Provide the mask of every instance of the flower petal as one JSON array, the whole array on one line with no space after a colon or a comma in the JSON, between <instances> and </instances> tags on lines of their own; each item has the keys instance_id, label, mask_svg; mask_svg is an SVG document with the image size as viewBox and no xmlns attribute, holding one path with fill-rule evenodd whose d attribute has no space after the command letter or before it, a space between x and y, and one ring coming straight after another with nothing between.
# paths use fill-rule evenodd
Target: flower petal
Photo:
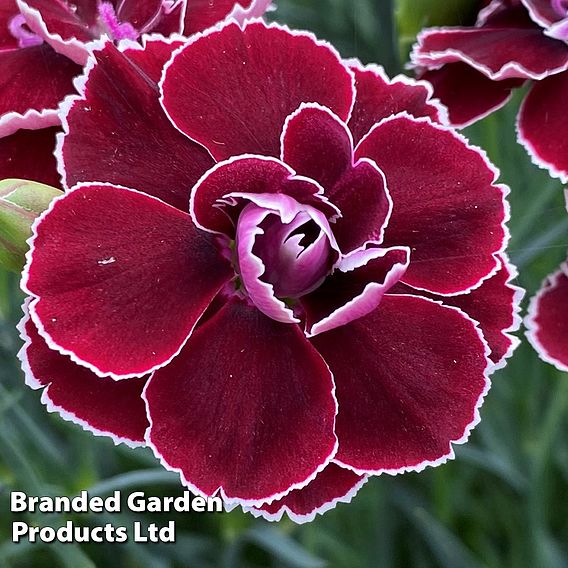
<instances>
[{"instance_id":1,"label":"flower petal","mask_svg":"<svg viewBox=\"0 0 568 568\"><path fill-rule=\"evenodd\" d=\"M15 0L2 0L0 3L0 50L19 48L19 43L16 37L11 33L10 28L13 18L19 16L19 11Z\"/></svg>"},{"instance_id":2,"label":"flower petal","mask_svg":"<svg viewBox=\"0 0 568 568\"><path fill-rule=\"evenodd\" d=\"M303 103L299 108L286 118L281 138L281 159L298 173L315 180L329 193L347 170L353 168L353 141L347 125L329 109L316 103Z\"/></svg>"},{"instance_id":3,"label":"flower petal","mask_svg":"<svg viewBox=\"0 0 568 568\"><path fill-rule=\"evenodd\" d=\"M357 251L343 258L338 265L335 272L316 290L302 299L302 306L305 310L307 336L311 337L349 323L367 315L378 306L386 292L400 280L409 264L410 252L405 246L388 249L372 248Z\"/></svg>"},{"instance_id":4,"label":"flower petal","mask_svg":"<svg viewBox=\"0 0 568 568\"><path fill-rule=\"evenodd\" d=\"M548 27L553 23L561 19L561 17L555 10L553 6L553 1L549 0L521 0L529 12L530 16L534 22L543 27Z\"/></svg>"},{"instance_id":5,"label":"flower petal","mask_svg":"<svg viewBox=\"0 0 568 568\"><path fill-rule=\"evenodd\" d=\"M568 50L565 43L545 36L541 28L530 20L523 8L504 12L498 22L492 22L478 28L430 28L419 34L417 43L411 56L413 62L417 67L438 68L445 64L459 62L466 63L493 80L499 80L515 78L540 80L548 76L568 69Z\"/></svg>"},{"instance_id":6,"label":"flower petal","mask_svg":"<svg viewBox=\"0 0 568 568\"><path fill-rule=\"evenodd\" d=\"M447 110L433 96L432 88L426 81L416 81L403 75L391 79L387 76L382 67L375 65L364 66L358 62L350 62L350 67L355 74L356 86L356 98L349 124L355 143L359 142L377 122L404 111L415 117L428 117L435 122L445 123L447 118Z\"/></svg>"},{"instance_id":7,"label":"flower petal","mask_svg":"<svg viewBox=\"0 0 568 568\"><path fill-rule=\"evenodd\" d=\"M481 335L471 320L460 311L423 298L411 296L385 296L379 308L366 317L316 337L312 341L329 365L335 379L339 406L336 429L340 446L335 460L361 474L400 473L406 471L419 471L430 465L438 465L453 457L452 443L464 443L479 418L478 409L489 386L486 374L489 362L485 354L486 348Z\"/></svg>"},{"instance_id":8,"label":"flower petal","mask_svg":"<svg viewBox=\"0 0 568 568\"><path fill-rule=\"evenodd\" d=\"M286 117L304 102L317 102L328 107L343 120L347 120L353 103L354 94L353 77L332 48L304 32L291 32L288 28L257 21L247 24L243 30L234 22L199 36L178 52L167 66L162 83L162 104L175 125L188 136L206 147L217 161L233 156L248 153L279 156L280 134Z\"/></svg>"},{"instance_id":9,"label":"flower petal","mask_svg":"<svg viewBox=\"0 0 568 568\"><path fill-rule=\"evenodd\" d=\"M517 128L519 142L525 147L534 163L540 167L548 170L551 176L558 178L564 183L568 183L568 141L565 134L568 128L568 119L563 102L568 94L568 71L534 84L523 102L519 115Z\"/></svg>"},{"instance_id":10,"label":"flower petal","mask_svg":"<svg viewBox=\"0 0 568 568\"><path fill-rule=\"evenodd\" d=\"M8 136L21 128L30 129L39 129L59 124L60 120L56 114L60 102L65 96L73 91L73 78L81 73L81 68L46 45L25 48L0 51L0 67L3 71L0 75L0 137Z\"/></svg>"},{"instance_id":11,"label":"flower petal","mask_svg":"<svg viewBox=\"0 0 568 568\"><path fill-rule=\"evenodd\" d=\"M527 329L526 336L542 360L555 366L558 370L568 372L568 316L567 312L568 306L568 265L564 262L559 270L550 275L546 280L538 293L532 298L529 308L529 312L525 322Z\"/></svg>"},{"instance_id":12,"label":"flower petal","mask_svg":"<svg viewBox=\"0 0 568 568\"><path fill-rule=\"evenodd\" d=\"M97 15L97 3L93 1L76 3L72 3L61 0L17 0L18 6L30 29L45 40L56 51L80 65L84 65L87 61L89 52L85 44L97 38L89 27L95 23Z\"/></svg>"},{"instance_id":13,"label":"flower petal","mask_svg":"<svg viewBox=\"0 0 568 568\"><path fill-rule=\"evenodd\" d=\"M520 312L520 303L524 297L525 291L511 282L517 278L518 274L516 267L512 265L504 254L499 254L500 268L493 276L483 281L480 286L465 294L447 297L433 295L421 291L417 292L406 286L396 286L396 293L420 295L441 302L445 305L457 307L477 322L491 351L490 358L494 364L494 370L499 369L505 366L505 360L511 356L520 343L519 339L511 334L520 328L521 321Z\"/></svg>"},{"instance_id":14,"label":"flower petal","mask_svg":"<svg viewBox=\"0 0 568 568\"><path fill-rule=\"evenodd\" d=\"M234 238L237 219L243 207L234 200L229 200L232 206L221 207L222 203L227 203L225 197L231 194L272 194L292 197L296 202L312 206L321 211L329 217L339 215L338 210L327 201L323 194L323 188L312 180L299 176L286 164L277 159L264 156L243 155L218 163L206 173L191 190L190 211L196 225L206 231L214 233L224 234Z\"/></svg>"},{"instance_id":15,"label":"flower petal","mask_svg":"<svg viewBox=\"0 0 568 568\"><path fill-rule=\"evenodd\" d=\"M171 57L174 51L183 45L184 41L180 36L174 36L167 38L157 34L143 36L140 43L129 40L124 40L119 43L119 49L128 59L136 65L157 85L161 78L164 67Z\"/></svg>"},{"instance_id":16,"label":"flower petal","mask_svg":"<svg viewBox=\"0 0 568 568\"><path fill-rule=\"evenodd\" d=\"M209 236L196 230L189 216L145 194L108 185L97 184L79 187L53 203L36 225L22 286L36 298L29 308L40 332L50 346L97 373L121 378L140 376L168 363L180 350L196 323L221 287L233 274L221 258Z\"/></svg>"},{"instance_id":17,"label":"flower petal","mask_svg":"<svg viewBox=\"0 0 568 568\"><path fill-rule=\"evenodd\" d=\"M110 378L100 378L87 369L77 365L68 358L50 349L38 332L30 317L26 314L19 327L25 343L19 355L28 385L33 388L43 388L42 401L50 411L58 412L64 419L71 421L96 434L111 437L116 443L123 442L130 446L144 444L145 431L149 425L142 394L147 378L136 378L126 381L115 381Z\"/></svg>"},{"instance_id":18,"label":"flower petal","mask_svg":"<svg viewBox=\"0 0 568 568\"><path fill-rule=\"evenodd\" d=\"M206 2L197 2L194 0L188 0L185 15L185 26L184 33L188 36L204 30L224 20L228 20L233 19L242 24L248 19L262 16L271 3L271 0L210 0Z\"/></svg>"},{"instance_id":19,"label":"flower petal","mask_svg":"<svg viewBox=\"0 0 568 568\"><path fill-rule=\"evenodd\" d=\"M519 339L511 334L520 328L521 320L520 315L520 303L526 293L523 289L511 283L518 275L516 268L510 264L505 256L500 255L500 268L497 273L485 281L477 288L466 294L451 297L439 298L446 305L458 307L477 322L491 350L490 357L497 370L505 365L505 360L511 356L520 343Z\"/></svg>"},{"instance_id":20,"label":"flower petal","mask_svg":"<svg viewBox=\"0 0 568 568\"><path fill-rule=\"evenodd\" d=\"M145 50L135 50L125 43L127 52L132 54L135 65L110 42L106 42L101 50L94 53L80 86L80 95L67 98L64 104L63 121L65 135L60 137L57 153L64 186L71 187L80 182L102 181L135 188L158 198L185 211L188 210L190 189L204 172L214 163L204 149L193 143L175 129L164 114L158 101L157 87L148 77L155 76L156 68L168 49L174 49L176 43L157 39L147 40Z\"/></svg>"},{"instance_id":21,"label":"flower petal","mask_svg":"<svg viewBox=\"0 0 568 568\"><path fill-rule=\"evenodd\" d=\"M497 269L498 262L493 255L503 249L507 238L504 223L509 217L504 197L507 187L494 185L499 172L489 163L483 151L470 146L456 132L422 119L415 119L409 116L398 115L375 126L356 148L356 157L370 157L385 174L393 204L393 212L386 231L384 246L409 246L412 251L411 264L403 279L408 285L445 295L463 292L476 286Z\"/></svg>"},{"instance_id":22,"label":"flower petal","mask_svg":"<svg viewBox=\"0 0 568 568\"><path fill-rule=\"evenodd\" d=\"M117 5L116 15L119 21L124 22L128 22L138 30L141 30L150 21L157 18L160 14L164 4L163 0L121 0ZM179 28L177 31L180 32Z\"/></svg>"},{"instance_id":23,"label":"flower petal","mask_svg":"<svg viewBox=\"0 0 568 568\"><path fill-rule=\"evenodd\" d=\"M181 353L170 365L154 374L144 391L151 423L147 441L166 467L180 472L186 485L200 494L213 495L219 490L226 500L252 505L283 496L293 489L304 486L324 468L335 453L334 419L336 412L332 377L324 361L307 341L297 326L275 322L243 303L231 300L215 315L196 330Z\"/></svg>"},{"instance_id":24,"label":"flower petal","mask_svg":"<svg viewBox=\"0 0 568 568\"><path fill-rule=\"evenodd\" d=\"M53 154L55 146L55 137L59 129L54 127L37 130L20 130L8 137L0 138L0 179L15 178L41 182L56 187L60 187L60 181L55 159Z\"/></svg>"},{"instance_id":25,"label":"flower petal","mask_svg":"<svg viewBox=\"0 0 568 568\"><path fill-rule=\"evenodd\" d=\"M257 508L244 508L255 517L262 517L269 521L280 521L285 512L292 521L300 524L313 521L318 514L322 515L333 508L339 503L349 503L368 479L366 476L359 476L349 469L343 468L334 463L330 463L315 479L302 489L294 490L281 499Z\"/></svg>"},{"instance_id":26,"label":"flower petal","mask_svg":"<svg viewBox=\"0 0 568 568\"><path fill-rule=\"evenodd\" d=\"M341 217L335 221L334 232L341 249L346 252L356 249L369 240L381 241L385 227L391 212L392 204L386 185L384 175L372 161L365 159L354 161L352 136L344 122L327 108L314 103L307 103L302 105L287 118L282 135L282 159L299 173L317 181L325 188L325 195L341 212Z\"/></svg>"},{"instance_id":27,"label":"flower petal","mask_svg":"<svg viewBox=\"0 0 568 568\"><path fill-rule=\"evenodd\" d=\"M509 79L495 82L465 63L458 62L445 65L440 69L431 70L421 74L421 78L433 84L435 94L448 109L450 122L454 127L463 128L485 117L505 105L510 99L514 88L520 87L524 81L520 79Z\"/></svg>"}]
</instances>

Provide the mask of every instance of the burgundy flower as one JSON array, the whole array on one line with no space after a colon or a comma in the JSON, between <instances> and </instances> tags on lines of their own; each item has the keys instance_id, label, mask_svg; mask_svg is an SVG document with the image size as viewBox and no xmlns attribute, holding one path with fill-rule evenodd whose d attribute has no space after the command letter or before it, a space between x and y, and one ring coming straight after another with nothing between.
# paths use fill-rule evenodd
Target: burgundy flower
<instances>
[{"instance_id":1,"label":"burgundy flower","mask_svg":"<svg viewBox=\"0 0 568 568\"><path fill-rule=\"evenodd\" d=\"M563 262L558 269L546 278L537 294L532 298L529 306L528 315L525 320L527 331L526 336L542 360L553 365L558 369L564 372L568 371L568 319L567 315L568 301L568 262Z\"/></svg>"},{"instance_id":2,"label":"burgundy flower","mask_svg":"<svg viewBox=\"0 0 568 568\"><path fill-rule=\"evenodd\" d=\"M518 122L518 138L536 164L548 170L552 176L568 182L568 146L564 134L568 127L563 102L568 91L568 3L564 0L494 0L480 12L475 27L426 28L419 36L411 57L419 75L433 83L436 95L448 106L452 125L466 126L498 109L508 101L513 89L531 80L532 85L519 113Z\"/></svg>"},{"instance_id":3,"label":"burgundy flower","mask_svg":"<svg viewBox=\"0 0 568 568\"><path fill-rule=\"evenodd\" d=\"M279 518L284 511L300 522L352 496L370 474L416 471L445 462L479 419L478 410L489 384L487 376L515 347L509 332L518 327L518 291L509 281L516 275L501 252L507 242L505 187L495 184L498 173L481 152L443 124L444 111L431 97L430 85L401 78L390 81L379 68L341 60L333 48L302 32L254 21L242 29L232 22L183 43L152 38L141 44L106 42L89 60L79 95L67 98L56 154L66 191L36 223L22 286L31 298L22 326L25 343L20 356L30 384L44 388L44 400L63 415L116 439L148 444L166 467L179 472L186 486L203 495L221 494L229 505L240 504L268 518Z\"/></svg>"},{"instance_id":4,"label":"burgundy flower","mask_svg":"<svg viewBox=\"0 0 568 568\"><path fill-rule=\"evenodd\" d=\"M38 152L42 158L38 161L28 160L26 169L12 165L3 152L0 162L0 175L4 177L20 177L60 185L55 169L46 170L44 157L54 151L54 137L47 134L25 133L13 136L19 129L39 130L60 124L58 106L65 96L73 92L73 78L79 75L88 57L89 43L105 35L114 40L138 40L143 34L157 33L169 36L193 34L229 17L241 22L247 17L263 15L271 0L217 0L205 2L198 0L0 0L0 140L0 144L7 149L8 155L21 153L21 138L25 137L30 145L23 151L34 158Z\"/></svg>"}]
</instances>

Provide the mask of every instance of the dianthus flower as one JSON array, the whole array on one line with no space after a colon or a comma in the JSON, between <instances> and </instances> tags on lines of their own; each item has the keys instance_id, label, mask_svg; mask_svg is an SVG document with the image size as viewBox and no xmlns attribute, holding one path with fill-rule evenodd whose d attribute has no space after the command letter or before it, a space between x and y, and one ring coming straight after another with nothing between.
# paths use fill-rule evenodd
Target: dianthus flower
<instances>
[{"instance_id":1,"label":"dianthus flower","mask_svg":"<svg viewBox=\"0 0 568 568\"><path fill-rule=\"evenodd\" d=\"M489 384L487 375L509 355L517 342L508 333L518 326L518 290L509 283L514 273L502 251L506 242L506 188L496 184L497 172L482 153L441 122L445 111L432 99L430 85L401 78L390 81L380 68L341 60L335 49L308 34L254 20L242 28L231 22L182 43L148 38L143 44L106 42L95 52L78 87L81 94L67 99L56 153L66 191L36 223L22 285L29 298L21 328L26 343L20 355L29 385L42 389L48 407L92 430L122 441L149 445L166 468L179 472L185 485L201 495L220 494L229 506L240 504L273 520L286 512L297 521L308 520L354 494L369 475L415 471L442 463L453 455L452 444L464 442L479 419L478 410Z\"/></svg>"},{"instance_id":2,"label":"dianthus flower","mask_svg":"<svg viewBox=\"0 0 568 568\"><path fill-rule=\"evenodd\" d=\"M558 269L546 278L537 294L531 300L525 323L527 330L526 336L542 360L553 365L558 369L566 373L568 369L568 262L564 261Z\"/></svg>"},{"instance_id":3,"label":"dianthus flower","mask_svg":"<svg viewBox=\"0 0 568 568\"><path fill-rule=\"evenodd\" d=\"M53 152L59 123L58 106L65 96L73 92L73 78L80 75L88 57L90 43L104 35L115 41L124 39L137 40L144 34L157 33L167 36L183 34L187 36L205 29L227 18L233 18L241 22L248 17L261 16L270 3L270 0L147 0L0 0L0 178L26 178L57 186L59 182Z\"/></svg>"},{"instance_id":4,"label":"dianthus flower","mask_svg":"<svg viewBox=\"0 0 568 568\"><path fill-rule=\"evenodd\" d=\"M426 29L419 36L412 54L412 61L421 77L433 83L436 94L448 108L452 125L465 126L489 114L507 103L513 89L531 80L531 86L519 112L517 128L519 141L527 150L535 164L548 170L552 176L568 182L568 144L565 136L568 126L564 105L564 94L568 95L568 2L564 0L494 0L480 12L475 27L447 27Z\"/></svg>"}]
</instances>

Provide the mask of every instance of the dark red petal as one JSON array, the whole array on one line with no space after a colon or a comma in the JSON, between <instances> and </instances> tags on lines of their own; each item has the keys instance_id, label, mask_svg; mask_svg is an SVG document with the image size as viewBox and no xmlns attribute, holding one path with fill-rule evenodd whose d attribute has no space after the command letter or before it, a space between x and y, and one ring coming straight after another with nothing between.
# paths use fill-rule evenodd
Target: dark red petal
<instances>
[{"instance_id":1,"label":"dark red petal","mask_svg":"<svg viewBox=\"0 0 568 568\"><path fill-rule=\"evenodd\" d=\"M385 293L400 280L408 266L411 251L403 247L387 249L372 248L355 252L343 258L338 265L334 273L326 279L322 286L301 300L306 318L306 329L308 336L313 336L347 324L372 312L380 303Z\"/></svg>"},{"instance_id":2,"label":"dark red petal","mask_svg":"<svg viewBox=\"0 0 568 568\"><path fill-rule=\"evenodd\" d=\"M521 0L528 10L531 18L538 24L543 27L547 27L553 23L561 19L561 16L554 9L553 4L553 0Z\"/></svg>"},{"instance_id":3,"label":"dark red petal","mask_svg":"<svg viewBox=\"0 0 568 568\"><path fill-rule=\"evenodd\" d=\"M478 409L489 384L485 375L489 362L485 354L486 347L473 322L457 309L446 307L427 299L411 296L385 296L379 308L366 317L314 338L313 343L329 365L335 379L339 406L336 429L340 445L336 460L352 468L358 473L398 473L411 470L418 471L429 465L437 465L454 456L451 443L463 443L479 419Z\"/></svg>"},{"instance_id":4,"label":"dark red petal","mask_svg":"<svg viewBox=\"0 0 568 568\"><path fill-rule=\"evenodd\" d=\"M525 293L523 289L511 283L518 275L516 268L507 261L506 257L500 256L501 267L498 272L490 278L484 281L482 285L467 294L450 297L439 298L444 304L457 307L461 309L477 322L491 350L490 357L498 369L505 365L505 359L511 356L519 344L519 339L511 333L519 329L521 322L520 313L520 303Z\"/></svg>"},{"instance_id":5,"label":"dark red petal","mask_svg":"<svg viewBox=\"0 0 568 568\"><path fill-rule=\"evenodd\" d=\"M193 41L177 54L166 69L162 86L162 103L175 125L191 138L207 147L216 160L222 160L232 156L248 153L279 156L280 136L285 119L304 102L316 102L328 107L344 121L349 117L354 97L353 77L332 48L304 32L294 32L273 24L267 26L263 21L247 24L243 31L234 21L221 29L213 29Z\"/></svg>"},{"instance_id":6,"label":"dark red petal","mask_svg":"<svg viewBox=\"0 0 568 568\"><path fill-rule=\"evenodd\" d=\"M300 524L313 521L318 514L322 514L334 508L339 503L349 503L368 479L364 476L359 476L352 471L341 467L334 463L330 463L315 479L302 489L294 490L281 499L257 508L245 508L256 517L260 516L270 521L280 521L285 512L292 521Z\"/></svg>"},{"instance_id":7,"label":"dark red petal","mask_svg":"<svg viewBox=\"0 0 568 568\"><path fill-rule=\"evenodd\" d=\"M163 4L163 0L122 0L117 3L116 16L120 22L129 22L134 28L140 32L148 32L154 30L154 26L147 27L154 21L157 22L162 12ZM180 27L175 31L181 32Z\"/></svg>"},{"instance_id":8,"label":"dark red petal","mask_svg":"<svg viewBox=\"0 0 568 568\"><path fill-rule=\"evenodd\" d=\"M568 71L534 84L524 101L519 114L518 125L518 135L519 141L527 150L533 162L540 167L547 169L551 176L561 179L563 183L568 182L568 140L565 134L568 130L568 116L565 110L565 101L568 94Z\"/></svg>"},{"instance_id":9,"label":"dark red petal","mask_svg":"<svg viewBox=\"0 0 568 568\"><path fill-rule=\"evenodd\" d=\"M426 30L420 34L412 56L413 63L419 67L438 68L445 64L459 62L466 63L493 80L516 78L539 80L568 68L568 49L565 43L545 36L541 28L534 24L523 24L518 27L490 26L479 28L435 28Z\"/></svg>"},{"instance_id":10,"label":"dark red petal","mask_svg":"<svg viewBox=\"0 0 568 568\"><path fill-rule=\"evenodd\" d=\"M271 3L271 0L213 0L203 1L187 0L187 4L185 16L185 27L184 31L185 35L191 35L197 32L200 32L226 19L232 18L241 24L247 19L262 16Z\"/></svg>"},{"instance_id":11,"label":"dark red petal","mask_svg":"<svg viewBox=\"0 0 568 568\"><path fill-rule=\"evenodd\" d=\"M313 181L295 176L293 170L280 160L263 156L244 155L219 163L209 170L194 187L191 194L190 211L197 226L207 231L226 234L233 238L237 219L244 205L236 203L234 207L216 207L225 196L232 194L278 194L287 195L303 205L311 205L325 213L329 217L339 214L337 209L329 204L323 196L323 189Z\"/></svg>"},{"instance_id":12,"label":"dark red petal","mask_svg":"<svg viewBox=\"0 0 568 568\"><path fill-rule=\"evenodd\" d=\"M392 210L392 202L383 173L372 160L360 158L352 169L348 170L329 193L329 200L341 210L342 217L338 219L333 227L334 234L342 251L347 253L361 246L368 241L382 242L385 229Z\"/></svg>"},{"instance_id":13,"label":"dark red petal","mask_svg":"<svg viewBox=\"0 0 568 568\"><path fill-rule=\"evenodd\" d=\"M18 41L12 34L9 27L12 19L19 14L19 10L16 4L16 0L2 0L0 3L0 49L12 49L18 47Z\"/></svg>"},{"instance_id":14,"label":"dark red petal","mask_svg":"<svg viewBox=\"0 0 568 568\"><path fill-rule=\"evenodd\" d=\"M0 179L13 178L25 179L44 183L56 187L61 187L55 159L53 154L55 146L55 137L59 129L54 127L38 130L20 130L8 137L0 138Z\"/></svg>"},{"instance_id":15,"label":"dark red petal","mask_svg":"<svg viewBox=\"0 0 568 568\"><path fill-rule=\"evenodd\" d=\"M522 86L523 80L517 79L510 79L499 81L493 81L475 69L464 63L459 62L445 65L440 69L428 71L422 74L421 78L433 84L435 94L448 109L450 123L455 126L461 128L469 125L487 116L507 103L511 97L512 89Z\"/></svg>"},{"instance_id":16,"label":"dark red petal","mask_svg":"<svg viewBox=\"0 0 568 568\"><path fill-rule=\"evenodd\" d=\"M361 160L354 164L352 136L346 125L327 108L313 103L304 104L287 118L282 136L282 159L300 174L316 180L325 188L325 195L341 212L341 218L337 219L333 228L335 236L342 251L348 252L362 245L369 240L380 241L392 207L383 173L369 160Z\"/></svg>"},{"instance_id":17,"label":"dark red petal","mask_svg":"<svg viewBox=\"0 0 568 568\"><path fill-rule=\"evenodd\" d=\"M164 7L160 17L156 23L152 25L147 24L148 30L155 34L160 34L166 37L182 34L184 23L184 11L185 7L183 2L179 2L171 7Z\"/></svg>"},{"instance_id":18,"label":"dark red petal","mask_svg":"<svg viewBox=\"0 0 568 568\"><path fill-rule=\"evenodd\" d=\"M341 178L345 172L353 167L353 141L346 124L342 121L327 108L314 103L306 103L287 117L282 134L281 147L281 160L292 167L297 173L315 180L329 192Z\"/></svg>"},{"instance_id":19,"label":"dark red petal","mask_svg":"<svg viewBox=\"0 0 568 568\"><path fill-rule=\"evenodd\" d=\"M285 495L292 489L303 486L325 467L336 451L334 420L336 412L332 377L323 359L307 341L298 326L278 323L243 303L231 301L194 333L181 353L171 364L155 373L144 392L152 425L147 440L166 467L180 472L185 483L200 494L213 495L220 489L226 499L250 505Z\"/></svg>"},{"instance_id":20,"label":"dark red petal","mask_svg":"<svg viewBox=\"0 0 568 568\"><path fill-rule=\"evenodd\" d=\"M394 209L385 233L384 246L409 246L412 252L410 266L403 280L411 286L443 294L455 294L474 287L495 270L498 264L493 255L504 247L507 238L504 223L508 217L504 196L506 187L494 185L498 173L481 150L467 145L464 139L454 132L423 119L417 119L407 116L397 116L374 127L356 150L356 157L367 156L374 160L385 174Z\"/></svg>"},{"instance_id":21,"label":"dark red petal","mask_svg":"<svg viewBox=\"0 0 568 568\"><path fill-rule=\"evenodd\" d=\"M463 295L444 297L429 294L427 297L441 302L446 305L458 307L478 323L491 350L490 357L495 365L494 369L499 369L505 365L505 359L511 356L519 344L519 339L511 334L519 329L521 322L520 313L520 303L524 296L525 291L511 282L519 275L516 269L504 255L499 255L500 269L492 277L487 279L477 288ZM424 295L427 293L414 291L406 286L397 286L397 293Z\"/></svg>"},{"instance_id":22,"label":"dark red petal","mask_svg":"<svg viewBox=\"0 0 568 568\"><path fill-rule=\"evenodd\" d=\"M209 236L196 230L189 216L145 194L107 185L82 186L56 201L35 227L31 250L22 285L36 298L30 309L39 330L50 346L102 375L112 375L118 378L142 375L165 364L179 352L196 323L220 288L231 276L231 271L220 257Z\"/></svg>"},{"instance_id":23,"label":"dark red petal","mask_svg":"<svg viewBox=\"0 0 568 568\"><path fill-rule=\"evenodd\" d=\"M447 111L433 96L432 88L428 83L421 81L416 81L402 75L398 76L391 80L381 67L373 65L364 66L354 62L350 66L355 75L356 85L356 99L352 114L349 121L349 127L357 144L376 123L385 118L404 111L415 117L428 117L436 122L445 123L447 118Z\"/></svg>"},{"instance_id":24,"label":"dark red petal","mask_svg":"<svg viewBox=\"0 0 568 568\"><path fill-rule=\"evenodd\" d=\"M18 0L20 9L30 29L41 37L58 52L80 65L84 65L87 61L89 52L85 44L98 37L88 28L95 23L97 12L97 5L94 1L71 3L64 0Z\"/></svg>"},{"instance_id":25,"label":"dark red petal","mask_svg":"<svg viewBox=\"0 0 568 568\"><path fill-rule=\"evenodd\" d=\"M538 293L532 298L529 308L529 314L525 322L527 329L526 335L541 359L553 365L561 371L568 371L568 265L564 262L559 270L549 276Z\"/></svg>"},{"instance_id":26,"label":"dark red petal","mask_svg":"<svg viewBox=\"0 0 568 568\"><path fill-rule=\"evenodd\" d=\"M65 96L73 91L73 78L82 72L80 67L44 44L39 46L0 51L0 94L0 137L9 135L21 128L32 129L43 128L59 124L60 120L57 115L58 106Z\"/></svg>"},{"instance_id":27,"label":"dark red petal","mask_svg":"<svg viewBox=\"0 0 568 568\"><path fill-rule=\"evenodd\" d=\"M154 35L150 36L146 35L141 38L141 43L133 42L123 42L120 44L122 53L132 62L137 66L157 85L161 78L163 69L175 50L183 45L183 39L169 38L164 38Z\"/></svg>"},{"instance_id":28,"label":"dark red petal","mask_svg":"<svg viewBox=\"0 0 568 568\"><path fill-rule=\"evenodd\" d=\"M126 381L115 381L110 378L100 378L87 369L77 365L68 358L50 349L38 332L31 319L26 315L19 326L25 344L19 354L27 384L33 388L43 388L42 401L50 411L56 411L65 419L76 423L98 435L110 436L116 443L124 442L130 445L140 445L144 443L145 431L149 425L142 394L147 378L136 378Z\"/></svg>"},{"instance_id":29,"label":"dark red petal","mask_svg":"<svg viewBox=\"0 0 568 568\"><path fill-rule=\"evenodd\" d=\"M79 96L69 97L66 101L63 121L65 133L58 145L58 159L64 185L69 188L80 182L103 181L134 188L154 196L184 211L188 211L190 190L199 178L214 163L207 152L178 132L164 114L158 100L157 85L149 78L156 75L156 67L169 49L173 49L175 45L159 40L148 40L145 50L128 50L133 56L134 64L108 41L101 51L95 52L97 63L86 70L86 83Z\"/></svg>"}]
</instances>

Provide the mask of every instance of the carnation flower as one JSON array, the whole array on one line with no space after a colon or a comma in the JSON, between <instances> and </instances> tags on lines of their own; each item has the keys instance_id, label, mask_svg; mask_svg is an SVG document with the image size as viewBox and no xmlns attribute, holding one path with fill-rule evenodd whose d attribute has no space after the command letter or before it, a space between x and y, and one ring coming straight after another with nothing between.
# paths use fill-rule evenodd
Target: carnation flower
<instances>
[{"instance_id":1,"label":"carnation flower","mask_svg":"<svg viewBox=\"0 0 568 568\"><path fill-rule=\"evenodd\" d=\"M25 344L20 354L29 385L43 389L42 401L51 409L89 429L132 444L148 444L166 468L179 472L185 485L201 495L220 494L229 507L239 504L271 520L286 512L300 523L352 497L368 475L417 471L443 463L453 455L452 444L464 442L479 419L479 408L489 385L488 375L515 349L519 290L509 282L516 275L503 253L507 238L507 188L496 183L498 173L483 153L442 123L445 110L432 98L430 85L400 77L390 81L379 67L343 61L332 47L308 34L254 20L242 28L232 22L183 42L148 37L142 44L103 42L90 59L76 95L66 99L56 155L67 194L57 199L35 224L22 287L30 295L21 329Z\"/></svg>"},{"instance_id":2,"label":"carnation flower","mask_svg":"<svg viewBox=\"0 0 568 568\"><path fill-rule=\"evenodd\" d=\"M0 0L0 151L0 178L14 177L27 178L59 186L59 181L53 160L56 129L51 127L59 124L58 106L65 96L73 92L73 78L79 75L88 58L89 43L104 35L115 41L123 39L138 40L143 34L158 33L165 35L189 35L203 30L226 18L233 18L242 23L246 17L261 16L271 0L215 0L204 2L197 0L11 0ZM46 129L40 133L22 131L14 135L19 129L35 130Z\"/></svg>"},{"instance_id":3,"label":"carnation flower","mask_svg":"<svg viewBox=\"0 0 568 568\"><path fill-rule=\"evenodd\" d=\"M552 176L568 182L568 149L564 135L568 127L563 101L568 90L568 3L564 0L494 0L480 12L475 27L450 27L425 29L419 36L411 57L419 75L433 83L436 95L448 106L451 122L456 126L466 126L498 109L509 100L512 90L528 81L533 82L518 115L518 140L527 150L535 164L548 170Z\"/></svg>"},{"instance_id":4,"label":"carnation flower","mask_svg":"<svg viewBox=\"0 0 568 568\"><path fill-rule=\"evenodd\" d=\"M568 320L566 312L568 305L568 262L563 262L558 269L546 278L537 294L532 298L529 306L528 315L525 320L527 331L526 336L542 360L553 365L558 369L564 372L568 371Z\"/></svg>"}]
</instances>

